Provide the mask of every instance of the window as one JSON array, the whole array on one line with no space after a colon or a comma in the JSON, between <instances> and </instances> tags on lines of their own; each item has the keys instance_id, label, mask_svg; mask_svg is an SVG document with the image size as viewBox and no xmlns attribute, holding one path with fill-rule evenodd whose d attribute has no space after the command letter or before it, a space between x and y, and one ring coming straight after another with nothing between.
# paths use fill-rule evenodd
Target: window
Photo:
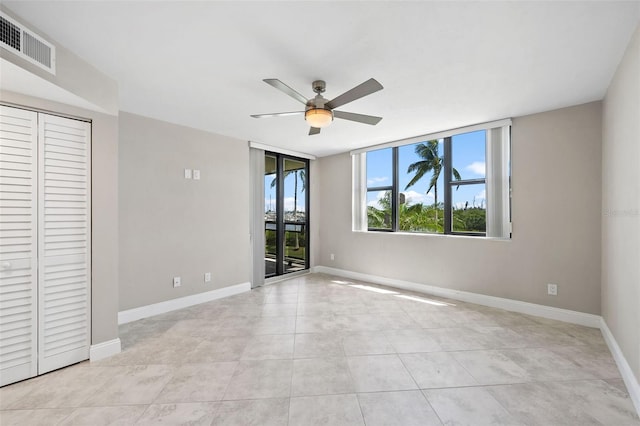
<instances>
[{"instance_id":1,"label":"window","mask_svg":"<svg viewBox=\"0 0 640 426\"><path fill-rule=\"evenodd\" d=\"M509 170L510 120L495 122L392 143L352 152L354 171L354 230L470 235L506 238L510 237L510 187Z\"/></svg>"},{"instance_id":2,"label":"window","mask_svg":"<svg viewBox=\"0 0 640 426\"><path fill-rule=\"evenodd\" d=\"M308 218L308 160L270 152L266 152L264 159L264 180L265 272L265 278L303 270L309 269Z\"/></svg>"},{"instance_id":3,"label":"window","mask_svg":"<svg viewBox=\"0 0 640 426\"><path fill-rule=\"evenodd\" d=\"M383 150L372 151L367 157L367 217L368 229L383 230L391 230L393 227L393 212L391 195L393 191L392 185L394 173L393 148L381 149Z\"/></svg>"}]
</instances>

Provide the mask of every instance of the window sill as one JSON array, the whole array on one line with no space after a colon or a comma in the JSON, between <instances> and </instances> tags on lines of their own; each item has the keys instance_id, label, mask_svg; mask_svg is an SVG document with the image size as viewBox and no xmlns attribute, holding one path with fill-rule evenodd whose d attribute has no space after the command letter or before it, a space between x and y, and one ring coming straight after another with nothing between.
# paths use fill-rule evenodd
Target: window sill
<instances>
[{"instance_id":1,"label":"window sill","mask_svg":"<svg viewBox=\"0 0 640 426\"><path fill-rule=\"evenodd\" d=\"M390 235L409 236L416 237L458 239L480 240L485 241L492 241L509 242L513 239L510 237L494 237L478 236L466 235L446 234L407 232L378 231L371 231L367 230L363 231L359 230L352 230L353 233L364 234Z\"/></svg>"}]
</instances>

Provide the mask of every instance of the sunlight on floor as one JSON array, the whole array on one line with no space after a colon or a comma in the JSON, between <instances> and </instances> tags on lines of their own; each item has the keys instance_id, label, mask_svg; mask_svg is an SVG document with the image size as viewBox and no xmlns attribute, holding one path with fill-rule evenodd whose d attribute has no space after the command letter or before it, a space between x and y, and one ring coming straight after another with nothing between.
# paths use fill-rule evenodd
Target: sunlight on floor
<instances>
[{"instance_id":1,"label":"sunlight on floor","mask_svg":"<svg viewBox=\"0 0 640 426\"><path fill-rule=\"evenodd\" d=\"M374 292L382 294L399 294L396 292L392 291L374 287L364 285L356 284L351 284L350 287L356 288L360 289Z\"/></svg>"},{"instance_id":2,"label":"sunlight on floor","mask_svg":"<svg viewBox=\"0 0 640 426\"><path fill-rule=\"evenodd\" d=\"M432 300L413 296L405 295L396 295L395 297L419 302L433 305L438 306L456 306L455 304Z\"/></svg>"},{"instance_id":3,"label":"sunlight on floor","mask_svg":"<svg viewBox=\"0 0 640 426\"><path fill-rule=\"evenodd\" d=\"M404 299L432 305L437 306L456 306L455 304L423 298L421 297L406 295L399 294L398 292L384 289L367 285L359 284L354 284L349 281L331 280L332 283L348 285L350 287L373 292L381 294L386 294L393 295L396 297Z\"/></svg>"}]
</instances>

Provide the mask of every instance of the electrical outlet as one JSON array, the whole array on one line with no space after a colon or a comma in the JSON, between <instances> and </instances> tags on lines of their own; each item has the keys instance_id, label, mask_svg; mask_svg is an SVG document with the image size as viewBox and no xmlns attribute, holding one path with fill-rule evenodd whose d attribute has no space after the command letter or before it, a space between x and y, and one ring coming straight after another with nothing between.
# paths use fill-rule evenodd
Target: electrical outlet
<instances>
[{"instance_id":1,"label":"electrical outlet","mask_svg":"<svg viewBox=\"0 0 640 426\"><path fill-rule=\"evenodd\" d=\"M181 277L174 277L173 280L173 287L180 287L181 285Z\"/></svg>"},{"instance_id":2,"label":"electrical outlet","mask_svg":"<svg viewBox=\"0 0 640 426\"><path fill-rule=\"evenodd\" d=\"M193 172L193 179L196 180L200 180L200 170L196 169L194 169Z\"/></svg>"},{"instance_id":3,"label":"electrical outlet","mask_svg":"<svg viewBox=\"0 0 640 426\"><path fill-rule=\"evenodd\" d=\"M557 284L548 283L547 285L548 291L548 295L558 296L557 295L558 288Z\"/></svg>"},{"instance_id":4,"label":"electrical outlet","mask_svg":"<svg viewBox=\"0 0 640 426\"><path fill-rule=\"evenodd\" d=\"M335 260L335 256L334 253L331 253L330 256L330 260L334 261Z\"/></svg>"},{"instance_id":5,"label":"electrical outlet","mask_svg":"<svg viewBox=\"0 0 640 426\"><path fill-rule=\"evenodd\" d=\"M211 274L212 273L208 272L204 274L204 282L211 282Z\"/></svg>"},{"instance_id":6,"label":"electrical outlet","mask_svg":"<svg viewBox=\"0 0 640 426\"><path fill-rule=\"evenodd\" d=\"M192 170L190 169L184 169L184 178L187 179L192 179Z\"/></svg>"}]
</instances>

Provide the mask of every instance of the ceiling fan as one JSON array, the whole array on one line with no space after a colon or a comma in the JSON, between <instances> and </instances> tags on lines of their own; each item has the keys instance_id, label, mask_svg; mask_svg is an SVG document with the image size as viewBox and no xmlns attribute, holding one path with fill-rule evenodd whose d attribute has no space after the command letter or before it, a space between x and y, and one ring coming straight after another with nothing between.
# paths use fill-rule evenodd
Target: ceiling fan
<instances>
[{"instance_id":1,"label":"ceiling fan","mask_svg":"<svg viewBox=\"0 0 640 426\"><path fill-rule=\"evenodd\" d=\"M313 90L316 94L315 98L308 99L287 85L277 79L264 79L263 81L290 96L305 105L305 111L299 111L251 115L251 117L257 118L261 118L296 115L304 114L306 122L311 126L309 135L315 135L320 133L320 129L327 126L333 122L333 117L371 125L375 125L383 118L381 117L338 111L334 109L383 89L383 86L372 78L351 89L335 98L329 101L321 95L325 91L326 83L322 80L317 80L312 83Z\"/></svg>"}]
</instances>

